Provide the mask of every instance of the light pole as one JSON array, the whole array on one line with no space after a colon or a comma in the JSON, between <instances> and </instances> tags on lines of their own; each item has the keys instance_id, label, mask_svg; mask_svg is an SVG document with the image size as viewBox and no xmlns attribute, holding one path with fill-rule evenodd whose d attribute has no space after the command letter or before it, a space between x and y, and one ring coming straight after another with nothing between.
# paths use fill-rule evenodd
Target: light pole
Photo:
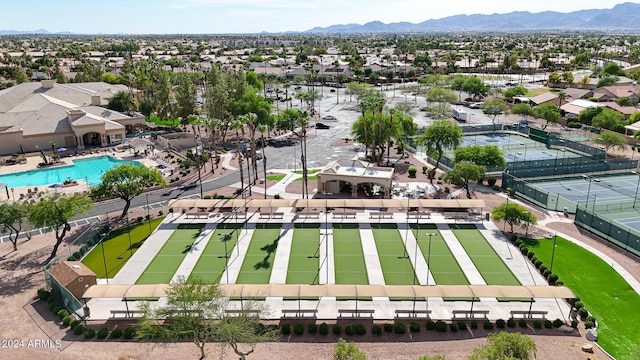
<instances>
[{"instance_id":1,"label":"light pole","mask_svg":"<svg viewBox=\"0 0 640 360\"><path fill-rule=\"evenodd\" d=\"M592 179L587 175L582 175L583 179L589 179L589 183L588 188L587 197L585 205L585 210L587 210L588 203L589 201L590 193L591 181Z\"/></svg>"},{"instance_id":2,"label":"light pole","mask_svg":"<svg viewBox=\"0 0 640 360\"><path fill-rule=\"evenodd\" d=\"M638 182L636 187L636 191L634 197L634 201L633 208L635 209L636 202L638 193L638 189L640 188L640 174L638 172L634 171L631 172L637 175L638 175Z\"/></svg>"},{"instance_id":3,"label":"light pole","mask_svg":"<svg viewBox=\"0 0 640 360\"><path fill-rule=\"evenodd\" d=\"M429 283L430 263L431 247L432 236L438 235L435 233L426 233L425 235L429 236L428 245L427 265L427 279L426 284L428 287Z\"/></svg>"},{"instance_id":4,"label":"light pole","mask_svg":"<svg viewBox=\"0 0 640 360\"><path fill-rule=\"evenodd\" d=\"M554 239L552 251L550 266L550 270L552 273L553 267L554 259L557 239L557 235L555 233L554 235Z\"/></svg>"},{"instance_id":5,"label":"light pole","mask_svg":"<svg viewBox=\"0 0 640 360\"><path fill-rule=\"evenodd\" d=\"M229 283L228 264L227 242L230 237L230 234L226 233L222 233L224 234L218 234L222 239L224 246L224 254L223 258L225 259L225 269L224 271L226 275L226 281L227 285ZM236 242L236 247L237 245L237 240ZM238 229L234 229L234 231L236 230Z\"/></svg>"},{"instance_id":6,"label":"light pole","mask_svg":"<svg viewBox=\"0 0 640 360\"><path fill-rule=\"evenodd\" d=\"M325 278L326 284L329 284L329 273L328 252L328 238L329 234L328 225L328 218L329 214L328 203L328 195L332 195L334 193L326 192L322 192L325 196L325 232L324 236L325 248L325 260L326 280Z\"/></svg>"},{"instance_id":7,"label":"light pole","mask_svg":"<svg viewBox=\"0 0 640 360\"><path fill-rule=\"evenodd\" d=\"M104 269L105 273L105 278L108 286L109 282L108 277L108 272L107 268L105 252L104 247L104 243L105 239L108 234L104 233L106 234L101 234L101 241L100 239L102 253Z\"/></svg>"},{"instance_id":8,"label":"light pole","mask_svg":"<svg viewBox=\"0 0 640 360\"><path fill-rule=\"evenodd\" d=\"M15 203L15 197L14 188L11 188L12 198Z\"/></svg>"},{"instance_id":9,"label":"light pole","mask_svg":"<svg viewBox=\"0 0 640 360\"><path fill-rule=\"evenodd\" d=\"M528 228L529 224L530 214L528 211L524 211L523 214L524 215L526 216L525 223L526 221L525 234L525 238L528 238Z\"/></svg>"},{"instance_id":10,"label":"light pole","mask_svg":"<svg viewBox=\"0 0 640 360\"><path fill-rule=\"evenodd\" d=\"M127 215L127 232L129 245L130 255L130 259L132 255L132 248L131 237L130 232L131 230L129 218Z\"/></svg>"},{"instance_id":11,"label":"light pole","mask_svg":"<svg viewBox=\"0 0 640 360\"><path fill-rule=\"evenodd\" d=\"M151 231L150 213L149 202L148 197L148 193L145 193L146 203L147 218L149 230L149 234L151 234L152 230Z\"/></svg>"}]
</instances>

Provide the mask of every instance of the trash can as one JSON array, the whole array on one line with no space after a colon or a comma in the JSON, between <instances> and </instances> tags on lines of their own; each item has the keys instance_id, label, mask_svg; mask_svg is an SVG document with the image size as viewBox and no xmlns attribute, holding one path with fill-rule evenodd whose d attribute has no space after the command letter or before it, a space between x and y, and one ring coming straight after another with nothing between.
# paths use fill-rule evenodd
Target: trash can
<instances>
[{"instance_id":1,"label":"trash can","mask_svg":"<svg viewBox=\"0 0 640 360\"><path fill-rule=\"evenodd\" d=\"M568 217L568 211L567 207L564 207L563 212L565 217Z\"/></svg>"},{"instance_id":2,"label":"trash can","mask_svg":"<svg viewBox=\"0 0 640 360\"><path fill-rule=\"evenodd\" d=\"M489 221L490 219L490 213L486 213L485 216L486 221Z\"/></svg>"}]
</instances>

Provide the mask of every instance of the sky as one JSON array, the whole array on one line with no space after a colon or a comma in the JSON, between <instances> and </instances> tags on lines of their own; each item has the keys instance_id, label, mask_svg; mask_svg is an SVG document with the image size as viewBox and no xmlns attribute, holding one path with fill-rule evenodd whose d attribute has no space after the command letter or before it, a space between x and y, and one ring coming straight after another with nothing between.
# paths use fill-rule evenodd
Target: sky
<instances>
[{"instance_id":1,"label":"sky","mask_svg":"<svg viewBox=\"0 0 640 360\"><path fill-rule=\"evenodd\" d=\"M547 11L569 12L578 10L610 8L626 0L537 0L533 1L477 0L457 0L453 3L443 0L18 0L0 0L0 30L33 31L39 29L45 29L51 32L67 31L85 34L196 34L304 31L317 26L324 27L332 25L353 23L362 24L375 20L387 23L404 21L415 23L461 14L487 14L520 11L538 12Z\"/></svg>"}]
</instances>

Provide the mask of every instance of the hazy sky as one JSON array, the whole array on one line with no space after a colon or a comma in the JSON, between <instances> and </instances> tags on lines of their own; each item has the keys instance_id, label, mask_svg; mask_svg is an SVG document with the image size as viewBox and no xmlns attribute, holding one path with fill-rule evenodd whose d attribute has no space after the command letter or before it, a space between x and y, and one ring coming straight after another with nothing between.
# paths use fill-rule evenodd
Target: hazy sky
<instances>
[{"instance_id":1,"label":"hazy sky","mask_svg":"<svg viewBox=\"0 0 640 360\"><path fill-rule=\"evenodd\" d=\"M533 1L493 0L459 0L455 1L437 0L0 0L0 30L35 30L43 28L52 32L69 31L77 33L140 33L144 34L207 33L244 33L294 31L303 31L318 26L323 27L336 24L358 23L362 24L376 20L386 23L404 21L415 23L460 14L486 14L519 11L541 12L549 10L567 12L583 9L595 9L610 8L625 0L537 0Z\"/></svg>"}]
</instances>

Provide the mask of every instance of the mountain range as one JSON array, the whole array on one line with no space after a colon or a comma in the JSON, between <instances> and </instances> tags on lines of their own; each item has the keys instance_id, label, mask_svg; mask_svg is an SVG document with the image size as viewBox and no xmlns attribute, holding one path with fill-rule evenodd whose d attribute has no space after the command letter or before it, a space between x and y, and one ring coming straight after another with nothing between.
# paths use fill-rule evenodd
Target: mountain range
<instances>
[{"instance_id":1,"label":"mountain range","mask_svg":"<svg viewBox=\"0 0 640 360\"><path fill-rule=\"evenodd\" d=\"M535 13L520 11L502 14L484 15L480 14L466 15L458 15L437 19L428 20L420 23L399 22L386 24L379 21L374 21L364 24L344 24L325 27L316 27L306 31L306 33L340 33L344 34L369 33L393 33L476 32L523 32L546 31L597 31L610 32L614 31L635 32L640 32L640 4L627 2L615 6L611 9L599 9L583 10L565 13L550 11Z\"/></svg>"}]
</instances>

